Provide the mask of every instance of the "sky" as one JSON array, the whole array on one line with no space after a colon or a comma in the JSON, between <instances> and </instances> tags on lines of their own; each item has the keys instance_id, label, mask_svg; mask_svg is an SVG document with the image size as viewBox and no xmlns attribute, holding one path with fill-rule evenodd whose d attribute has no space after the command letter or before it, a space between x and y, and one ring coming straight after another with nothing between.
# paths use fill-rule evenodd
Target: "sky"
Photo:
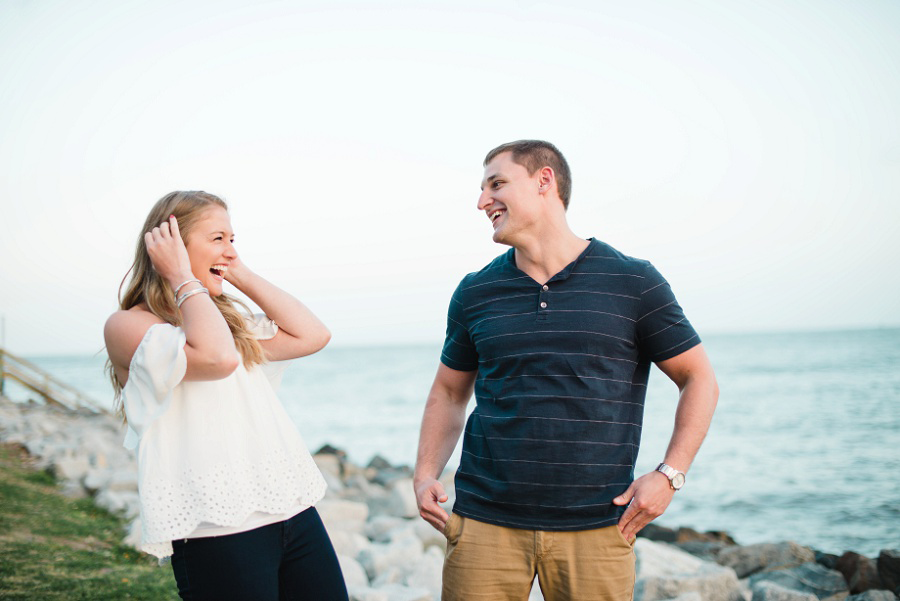
<instances>
[{"instance_id":1,"label":"sky","mask_svg":"<svg viewBox=\"0 0 900 601\"><path fill-rule=\"evenodd\" d=\"M599 238L629 255L651 260L666 277L696 329L706 333L900 326L900 284L896 277L900 248L900 2L884 1L781 0L668 2L407 1L95 0L0 0L0 343L17 355L101 352L103 323L117 307L117 289L130 264L143 221L154 201L174 189L201 189L224 197L230 205L238 252L248 266L306 302L332 330L334 345L379 345L442 341L449 298L459 279L507 249L492 242L490 222L476 209L485 153L501 143L524 138L549 139L565 153L573 172L573 195L567 219L576 235Z\"/></svg>"}]
</instances>

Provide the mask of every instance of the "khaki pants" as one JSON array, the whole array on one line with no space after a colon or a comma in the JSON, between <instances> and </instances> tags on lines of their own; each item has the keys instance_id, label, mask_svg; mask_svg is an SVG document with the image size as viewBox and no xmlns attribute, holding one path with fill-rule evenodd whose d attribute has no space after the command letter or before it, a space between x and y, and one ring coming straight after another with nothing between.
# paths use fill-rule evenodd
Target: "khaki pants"
<instances>
[{"instance_id":1,"label":"khaki pants","mask_svg":"<svg viewBox=\"0 0 900 601\"><path fill-rule=\"evenodd\" d=\"M536 575L546 601L630 601L633 595L635 576L634 541L627 542L616 525L598 529L568 532L536 531L502 527L452 514L444 530L448 542L443 571L442 601L494 600L527 601Z\"/></svg>"}]
</instances>

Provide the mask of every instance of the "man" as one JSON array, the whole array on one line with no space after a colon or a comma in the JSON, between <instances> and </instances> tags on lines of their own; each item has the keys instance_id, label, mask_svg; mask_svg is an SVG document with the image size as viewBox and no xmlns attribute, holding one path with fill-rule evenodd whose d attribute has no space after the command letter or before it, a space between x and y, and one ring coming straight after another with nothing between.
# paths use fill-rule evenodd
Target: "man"
<instances>
[{"instance_id":1,"label":"man","mask_svg":"<svg viewBox=\"0 0 900 601\"><path fill-rule=\"evenodd\" d=\"M526 600L536 574L546 600L632 599L634 583L634 537L639 530L665 510L683 479L708 429L718 397L715 376L695 331L685 318L666 281L650 263L624 255L598 240L578 238L565 220L571 189L570 169L561 153L548 142L528 140L501 145L487 155L478 207L493 224L493 241L513 247L481 270L465 276L452 297L441 362L424 411L414 483L421 516L448 537L443 584L443 600ZM673 436L659 469L633 480L650 362L654 362L681 390ZM464 427L466 406L474 388L477 404L466 424L452 517L437 504L448 500L439 478Z\"/></svg>"}]
</instances>

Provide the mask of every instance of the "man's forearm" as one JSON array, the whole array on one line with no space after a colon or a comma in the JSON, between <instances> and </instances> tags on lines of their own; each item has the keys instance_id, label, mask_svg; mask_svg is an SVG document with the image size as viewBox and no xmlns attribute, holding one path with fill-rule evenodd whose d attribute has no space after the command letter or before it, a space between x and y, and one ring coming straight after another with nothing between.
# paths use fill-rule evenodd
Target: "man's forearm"
<instances>
[{"instance_id":1,"label":"man's forearm","mask_svg":"<svg viewBox=\"0 0 900 601\"><path fill-rule=\"evenodd\" d=\"M690 377L681 390L675 417L674 431L666 452L665 463L683 472L687 472L697 453L708 431L718 399L718 389L714 375L710 373Z\"/></svg>"},{"instance_id":2,"label":"man's forearm","mask_svg":"<svg viewBox=\"0 0 900 601\"><path fill-rule=\"evenodd\" d=\"M465 403L459 403L439 394L432 393L427 402L422 421L414 479L418 481L427 478L439 478L451 455L457 443L465 423Z\"/></svg>"}]
</instances>

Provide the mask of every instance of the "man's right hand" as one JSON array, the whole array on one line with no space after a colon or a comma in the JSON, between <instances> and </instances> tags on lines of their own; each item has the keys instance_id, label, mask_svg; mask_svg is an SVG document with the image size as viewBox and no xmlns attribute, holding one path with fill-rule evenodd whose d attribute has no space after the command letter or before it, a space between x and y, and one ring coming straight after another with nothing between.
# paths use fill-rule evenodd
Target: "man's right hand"
<instances>
[{"instance_id":1,"label":"man's right hand","mask_svg":"<svg viewBox=\"0 0 900 601\"><path fill-rule=\"evenodd\" d=\"M439 531L443 533L443 531L450 516L437 504L448 501L448 497L441 482L433 478L429 478L421 480L415 480L414 485L417 503L419 511L421 517Z\"/></svg>"}]
</instances>

